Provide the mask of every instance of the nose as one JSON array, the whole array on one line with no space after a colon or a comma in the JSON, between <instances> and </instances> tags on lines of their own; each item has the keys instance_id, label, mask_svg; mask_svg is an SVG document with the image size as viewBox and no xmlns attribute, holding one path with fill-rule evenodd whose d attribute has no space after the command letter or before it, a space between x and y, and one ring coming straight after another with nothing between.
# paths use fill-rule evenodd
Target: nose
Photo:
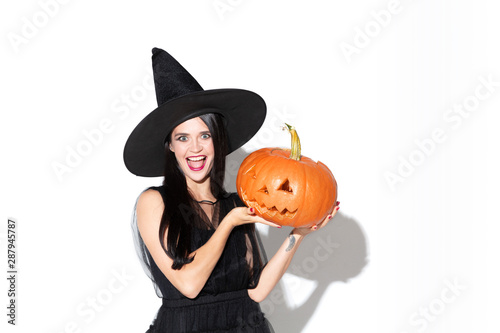
<instances>
[{"instance_id":1,"label":"nose","mask_svg":"<svg viewBox=\"0 0 500 333\"><path fill-rule=\"evenodd\" d=\"M194 139L192 142L191 150L193 153L197 153L201 151L203 148L203 147L199 141L199 139Z\"/></svg>"}]
</instances>

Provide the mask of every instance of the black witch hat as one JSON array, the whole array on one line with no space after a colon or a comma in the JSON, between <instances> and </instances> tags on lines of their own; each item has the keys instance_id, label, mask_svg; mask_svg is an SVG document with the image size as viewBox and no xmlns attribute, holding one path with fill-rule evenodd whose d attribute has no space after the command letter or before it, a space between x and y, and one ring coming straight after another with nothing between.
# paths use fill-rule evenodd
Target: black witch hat
<instances>
[{"instance_id":1,"label":"black witch hat","mask_svg":"<svg viewBox=\"0 0 500 333\"><path fill-rule=\"evenodd\" d=\"M228 154L240 147L252 138L262 125L266 115L266 106L264 100L254 92L240 89L224 89L204 90L192 76L172 56L162 49L154 48L152 57L155 86L158 107L144 118L131 133L125 145L124 154L124 161L128 170L135 175L149 177L163 176L165 161L165 145L167 137L176 126L189 119L208 113L217 113L223 116L228 136Z\"/></svg>"}]
</instances>

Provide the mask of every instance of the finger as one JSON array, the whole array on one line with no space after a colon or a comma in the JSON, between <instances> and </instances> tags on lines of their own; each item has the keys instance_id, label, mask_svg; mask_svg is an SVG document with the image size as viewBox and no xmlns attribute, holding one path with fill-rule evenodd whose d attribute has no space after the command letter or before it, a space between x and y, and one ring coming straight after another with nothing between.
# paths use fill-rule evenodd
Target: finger
<instances>
[{"instance_id":1,"label":"finger","mask_svg":"<svg viewBox=\"0 0 500 333\"><path fill-rule=\"evenodd\" d=\"M328 215L324 220L314 226L315 227L317 227L312 229L315 230L319 229L323 227L327 224L330 219L330 215Z\"/></svg>"},{"instance_id":2,"label":"finger","mask_svg":"<svg viewBox=\"0 0 500 333\"><path fill-rule=\"evenodd\" d=\"M323 221L314 226L313 225L313 230L316 230L326 226L328 223L335 215L338 210L336 207L333 212L326 217Z\"/></svg>"},{"instance_id":3,"label":"finger","mask_svg":"<svg viewBox=\"0 0 500 333\"><path fill-rule=\"evenodd\" d=\"M272 227L278 228L282 228L282 226L274 223L272 222L267 221L263 222L260 222L267 225L268 225Z\"/></svg>"},{"instance_id":4,"label":"finger","mask_svg":"<svg viewBox=\"0 0 500 333\"><path fill-rule=\"evenodd\" d=\"M256 222L258 222L267 225L272 226L270 227L282 228L282 226L267 220L258 216L256 216Z\"/></svg>"},{"instance_id":5,"label":"finger","mask_svg":"<svg viewBox=\"0 0 500 333\"><path fill-rule=\"evenodd\" d=\"M327 220L329 220L333 218L336 214L340 208L339 203L337 200L337 204L334 208L333 212L329 215L327 216Z\"/></svg>"}]
</instances>

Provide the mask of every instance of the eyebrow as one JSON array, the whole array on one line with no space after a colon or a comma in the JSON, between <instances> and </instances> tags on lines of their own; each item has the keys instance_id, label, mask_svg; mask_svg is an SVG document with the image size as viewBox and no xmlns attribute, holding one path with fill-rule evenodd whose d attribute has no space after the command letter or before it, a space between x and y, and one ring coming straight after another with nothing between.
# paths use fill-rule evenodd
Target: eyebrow
<instances>
[{"instance_id":1,"label":"eyebrow","mask_svg":"<svg viewBox=\"0 0 500 333\"><path fill-rule=\"evenodd\" d=\"M176 132L175 137L182 136L188 136L191 134L187 133L177 133ZM210 131L203 131L198 134L211 134Z\"/></svg>"}]
</instances>

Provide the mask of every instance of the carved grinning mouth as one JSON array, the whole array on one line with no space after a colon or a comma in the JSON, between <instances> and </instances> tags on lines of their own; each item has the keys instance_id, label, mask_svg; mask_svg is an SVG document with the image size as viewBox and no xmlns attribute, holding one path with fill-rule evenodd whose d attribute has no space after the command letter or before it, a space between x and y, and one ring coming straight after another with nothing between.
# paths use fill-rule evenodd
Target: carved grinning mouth
<instances>
[{"instance_id":1,"label":"carved grinning mouth","mask_svg":"<svg viewBox=\"0 0 500 333\"><path fill-rule=\"evenodd\" d=\"M255 208L263 215L267 215L271 217L275 217L276 216L281 219L287 218L291 218L290 219L294 217L297 211L297 208L296 210L292 212L285 208L281 211L280 211L275 207L277 206L267 207L264 203L260 204L255 200L248 200L246 193L243 193L244 201L247 202L250 207L254 207Z\"/></svg>"},{"instance_id":2,"label":"carved grinning mouth","mask_svg":"<svg viewBox=\"0 0 500 333\"><path fill-rule=\"evenodd\" d=\"M256 208L262 215L266 215L272 217L277 216L279 219L290 218L290 219L294 217L297 211L297 209L290 211L286 208L280 210L275 206L267 207L264 202L259 202L255 199L249 201L246 191L242 193L243 199L246 202L252 207ZM293 189L290 186L288 179L286 179L280 186L277 191L284 191L289 193L293 193ZM258 191L268 195L269 193L266 185Z\"/></svg>"},{"instance_id":3,"label":"carved grinning mouth","mask_svg":"<svg viewBox=\"0 0 500 333\"><path fill-rule=\"evenodd\" d=\"M259 206L257 207L256 207L261 213L273 217L277 216L279 218L292 218L296 215L297 210L296 210L292 212L285 208L281 211L280 211L275 207L277 206L273 206L270 208L267 207L263 204L261 205L257 203L257 201L254 202Z\"/></svg>"}]
</instances>

